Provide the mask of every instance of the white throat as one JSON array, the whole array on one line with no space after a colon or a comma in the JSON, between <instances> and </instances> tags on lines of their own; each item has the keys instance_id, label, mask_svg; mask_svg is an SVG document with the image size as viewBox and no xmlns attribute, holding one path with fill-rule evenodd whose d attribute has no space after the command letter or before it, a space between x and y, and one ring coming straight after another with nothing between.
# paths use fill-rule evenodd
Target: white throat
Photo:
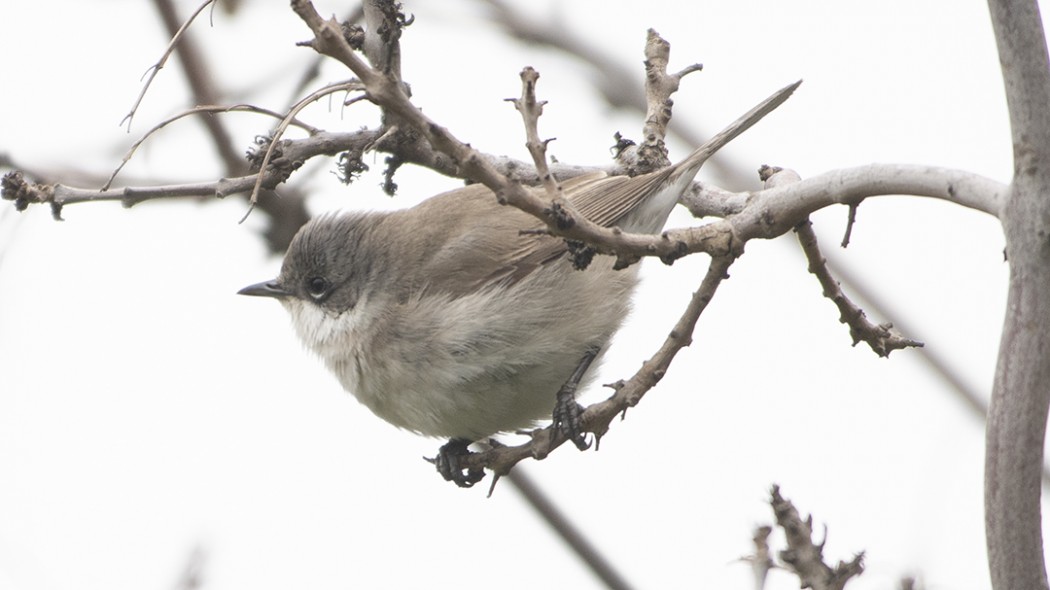
<instances>
[{"instance_id":1,"label":"white throat","mask_svg":"<svg viewBox=\"0 0 1050 590\"><path fill-rule=\"evenodd\" d=\"M326 311L318 305L296 298L287 298L280 300L291 316L294 330L305 347L316 353L324 360L330 363L338 357L345 357L348 351L353 349L356 334L360 329L363 322L357 307L338 314Z\"/></svg>"}]
</instances>

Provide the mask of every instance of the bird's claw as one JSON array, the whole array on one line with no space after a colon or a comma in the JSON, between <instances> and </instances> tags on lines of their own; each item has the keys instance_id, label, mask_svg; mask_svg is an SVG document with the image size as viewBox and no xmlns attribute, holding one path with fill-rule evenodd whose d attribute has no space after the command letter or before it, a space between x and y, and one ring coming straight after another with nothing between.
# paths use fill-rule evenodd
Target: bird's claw
<instances>
[{"instance_id":1,"label":"bird's claw","mask_svg":"<svg viewBox=\"0 0 1050 590\"><path fill-rule=\"evenodd\" d=\"M576 400L571 391L566 394L559 392L553 414L553 429L562 434L581 451L589 449L591 445L582 429L582 423L581 416L584 408Z\"/></svg>"},{"instance_id":2,"label":"bird's claw","mask_svg":"<svg viewBox=\"0 0 1050 590\"><path fill-rule=\"evenodd\" d=\"M473 453L468 449L470 442L463 439L452 439L439 449L437 456L433 459L426 459L434 464L437 470L445 480L454 482L458 487L470 488L484 477L484 469L479 467L467 468L460 467L460 459Z\"/></svg>"}]
</instances>

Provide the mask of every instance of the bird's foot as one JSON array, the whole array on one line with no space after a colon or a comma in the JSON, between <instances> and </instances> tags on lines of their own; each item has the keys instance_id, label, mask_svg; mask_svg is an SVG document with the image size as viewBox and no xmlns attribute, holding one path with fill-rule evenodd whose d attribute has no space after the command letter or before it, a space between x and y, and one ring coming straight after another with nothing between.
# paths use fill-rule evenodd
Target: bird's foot
<instances>
[{"instance_id":1,"label":"bird's foot","mask_svg":"<svg viewBox=\"0 0 1050 590\"><path fill-rule=\"evenodd\" d=\"M450 439L448 443L440 447L437 456L433 459L426 459L434 464L437 470L446 481L453 481L458 487L469 488L484 478L484 469L479 467L471 468L460 467L461 458L471 455L469 448L470 441L463 439Z\"/></svg>"},{"instance_id":2,"label":"bird's foot","mask_svg":"<svg viewBox=\"0 0 1050 590\"><path fill-rule=\"evenodd\" d=\"M590 448L590 443L582 430L581 416L584 409L580 404L576 402L574 392L563 394L564 388L558 394L553 414L553 426L554 430L561 433L581 451Z\"/></svg>"},{"instance_id":3,"label":"bird's foot","mask_svg":"<svg viewBox=\"0 0 1050 590\"><path fill-rule=\"evenodd\" d=\"M591 444L587 439L583 431L581 417L584 409L575 399L576 390L580 382L599 352L599 347L592 347L587 350L579 362L574 372L557 393L553 416L553 429L561 433L580 450L587 450Z\"/></svg>"}]
</instances>

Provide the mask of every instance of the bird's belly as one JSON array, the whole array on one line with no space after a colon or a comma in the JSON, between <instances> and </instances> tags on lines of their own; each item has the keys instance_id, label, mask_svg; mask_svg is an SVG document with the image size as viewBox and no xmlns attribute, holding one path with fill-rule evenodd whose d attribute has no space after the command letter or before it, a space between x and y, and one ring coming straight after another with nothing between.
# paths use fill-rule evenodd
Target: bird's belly
<instances>
[{"instance_id":1,"label":"bird's belly","mask_svg":"<svg viewBox=\"0 0 1050 590\"><path fill-rule=\"evenodd\" d=\"M562 358L547 364L505 367L496 374L470 375L457 365L416 367L403 365L363 366L359 358L350 360L351 367L331 367L347 390L379 417L394 425L426 436L480 440L497 433L513 431L533 427L537 421L549 418L554 407L556 393L575 367L576 361Z\"/></svg>"}]
</instances>

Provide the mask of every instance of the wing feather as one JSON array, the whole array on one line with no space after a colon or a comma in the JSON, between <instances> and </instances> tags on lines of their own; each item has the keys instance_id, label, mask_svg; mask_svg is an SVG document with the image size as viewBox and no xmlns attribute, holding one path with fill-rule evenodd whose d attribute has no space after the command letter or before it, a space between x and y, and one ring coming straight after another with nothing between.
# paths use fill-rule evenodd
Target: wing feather
<instances>
[{"instance_id":1,"label":"wing feather","mask_svg":"<svg viewBox=\"0 0 1050 590\"><path fill-rule=\"evenodd\" d=\"M567 252L565 240L549 235L522 233L522 230L540 230L543 226L538 220L516 209L499 205L491 192L478 184L430 199L416 208L420 231L445 231L450 236L458 236L443 242L424 266L441 272L426 271L421 274L428 276L426 289L443 291L455 295L492 287L514 284L531 275L535 270L563 258ZM562 183L564 193L582 215L594 222L606 227L615 225L643 201L667 176L662 172L637 177L609 176L602 171L569 179ZM426 222L442 215L435 207L447 210L451 207L465 211L457 228L433 228ZM447 199L457 199L459 203L452 205Z\"/></svg>"}]
</instances>

